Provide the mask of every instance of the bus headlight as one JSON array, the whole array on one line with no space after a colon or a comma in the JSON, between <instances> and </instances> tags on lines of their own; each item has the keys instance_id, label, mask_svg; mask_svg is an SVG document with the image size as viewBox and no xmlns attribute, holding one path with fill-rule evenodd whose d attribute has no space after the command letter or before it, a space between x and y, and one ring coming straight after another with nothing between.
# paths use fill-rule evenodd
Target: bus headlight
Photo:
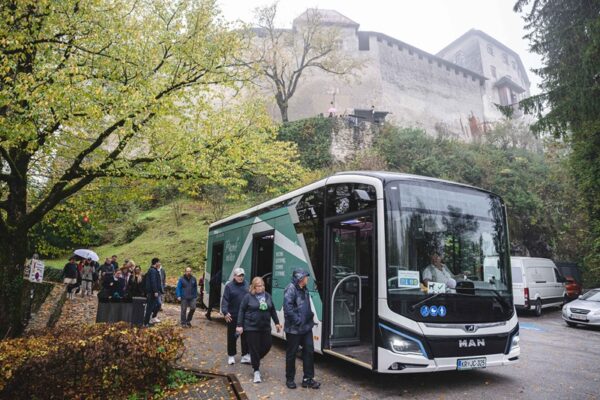
<instances>
[{"instance_id":1,"label":"bus headlight","mask_svg":"<svg viewBox=\"0 0 600 400\"><path fill-rule=\"evenodd\" d=\"M400 353L410 353L421 354L420 348L417 343L406 339L396 337L396 338L391 339L391 348L393 352Z\"/></svg>"},{"instance_id":2,"label":"bus headlight","mask_svg":"<svg viewBox=\"0 0 600 400\"><path fill-rule=\"evenodd\" d=\"M519 338L519 333L516 333L512 338L511 345L510 351L519 347L520 337Z\"/></svg>"},{"instance_id":3,"label":"bus headlight","mask_svg":"<svg viewBox=\"0 0 600 400\"><path fill-rule=\"evenodd\" d=\"M427 357L427 353L426 353L422 343L419 339L410 335L380 323L379 325L382 338L383 345L394 353L406 355L417 355Z\"/></svg>"}]
</instances>

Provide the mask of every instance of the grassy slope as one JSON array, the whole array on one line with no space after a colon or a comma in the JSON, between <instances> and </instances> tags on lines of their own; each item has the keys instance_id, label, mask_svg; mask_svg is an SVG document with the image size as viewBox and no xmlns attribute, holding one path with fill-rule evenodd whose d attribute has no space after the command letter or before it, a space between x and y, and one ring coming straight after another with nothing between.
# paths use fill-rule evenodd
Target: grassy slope
<instances>
[{"instance_id":1,"label":"grassy slope","mask_svg":"<svg viewBox=\"0 0 600 400\"><path fill-rule=\"evenodd\" d=\"M171 205L163 206L159 208L139 213L137 221L146 224L146 230L130 242L122 245L106 244L93 249L101 257L101 264L105 257L116 254L121 265L125 259L133 259L137 265L142 266L142 271L146 271L153 257L159 257L167 273L168 280L172 282L181 274L186 266L191 266L198 277L204 270L206 246L208 227L213 218L210 212L202 207L200 203L189 201L182 201L182 214L180 227L176 225L175 214ZM227 211L226 216L251 206L250 202L233 203ZM47 260L47 266L62 267L66 261L63 259ZM118 237L125 228L124 226L114 226L114 237Z\"/></svg>"}]
</instances>

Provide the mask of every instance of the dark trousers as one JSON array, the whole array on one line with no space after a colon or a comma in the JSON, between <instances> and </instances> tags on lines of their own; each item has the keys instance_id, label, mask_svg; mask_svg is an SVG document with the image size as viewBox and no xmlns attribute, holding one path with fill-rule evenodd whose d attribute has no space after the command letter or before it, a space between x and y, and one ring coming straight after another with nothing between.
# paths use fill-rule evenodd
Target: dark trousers
<instances>
[{"instance_id":1,"label":"dark trousers","mask_svg":"<svg viewBox=\"0 0 600 400\"><path fill-rule=\"evenodd\" d=\"M158 307L158 300L153 294L147 296L147 302L145 314L144 319L144 324L148 326L151 317L155 311Z\"/></svg>"},{"instance_id":2,"label":"dark trousers","mask_svg":"<svg viewBox=\"0 0 600 400\"><path fill-rule=\"evenodd\" d=\"M259 370L260 364L260 360L266 356L270 350L272 345L272 337L270 331L244 331L251 358L251 363L254 371Z\"/></svg>"},{"instance_id":3,"label":"dark trousers","mask_svg":"<svg viewBox=\"0 0 600 400\"><path fill-rule=\"evenodd\" d=\"M296 372L295 363L296 354L300 346L302 346L303 374L303 379L310 379L314 378L314 346L312 330L304 334L296 334L286 333L286 380L289 382L294 381Z\"/></svg>"},{"instance_id":4,"label":"dark trousers","mask_svg":"<svg viewBox=\"0 0 600 400\"><path fill-rule=\"evenodd\" d=\"M180 320L181 324L183 324L191 322L193 316L196 309L196 298L190 299L186 299L182 298L181 301L181 309ZM188 307L189 309L189 314L187 311Z\"/></svg>"},{"instance_id":5,"label":"dark trousers","mask_svg":"<svg viewBox=\"0 0 600 400\"><path fill-rule=\"evenodd\" d=\"M234 318L231 323L227 323L227 350L228 356L235 356L237 352L236 349L236 340L237 342L236 334L236 330L237 322ZM240 337L241 343L241 354L244 355L248 354L248 349L245 331Z\"/></svg>"}]
</instances>

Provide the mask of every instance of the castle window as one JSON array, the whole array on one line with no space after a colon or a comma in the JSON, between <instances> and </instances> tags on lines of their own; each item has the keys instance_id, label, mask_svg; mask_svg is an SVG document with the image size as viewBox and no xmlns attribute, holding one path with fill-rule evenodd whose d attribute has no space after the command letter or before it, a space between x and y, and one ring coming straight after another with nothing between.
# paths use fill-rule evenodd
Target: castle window
<instances>
[{"instance_id":1,"label":"castle window","mask_svg":"<svg viewBox=\"0 0 600 400\"><path fill-rule=\"evenodd\" d=\"M412 49L409 49L409 55L413 55L413 53Z\"/></svg>"},{"instance_id":2,"label":"castle window","mask_svg":"<svg viewBox=\"0 0 600 400\"><path fill-rule=\"evenodd\" d=\"M418 57L421 61L423 58L422 54L419 54Z\"/></svg>"},{"instance_id":3,"label":"castle window","mask_svg":"<svg viewBox=\"0 0 600 400\"><path fill-rule=\"evenodd\" d=\"M366 51L370 50L370 42L369 44L370 39L369 35L361 34L359 31L358 37L359 47L359 51Z\"/></svg>"},{"instance_id":4,"label":"castle window","mask_svg":"<svg viewBox=\"0 0 600 400\"><path fill-rule=\"evenodd\" d=\"M508 57L506 53L503 53L502 55L502 59L505 64L508 65Z\"/></svg>"},{"instance_id":5,"label":"castle window","mask_svg":"<svg viewBox=\"0 0 600 400\"><path fill-rule=\"evenodd\" d=\"M494 66L490 66L491 73L492 77L497 78L496 67Z\"/></svg>"},{"instance_id":6,"label":"castle window","mask_svg":"<svg viewBox=\"0 0 600 400\"><path fill-rule=\"evenodd\" d=\"M515 61L511 61L512 68L515 70L517 69L516 64L516 62Z\"/></svg>"},{"instance_id":7,"label":"castle window","mask_svg":"<svg viewBox=\"0 0 600 400\"><path fill-rule=\"evenodd\" d=\"M494 50L492 45L490 44L487 45L487 50L489 54L493 56L494 54Z\"/></svg>"}]
</instances>

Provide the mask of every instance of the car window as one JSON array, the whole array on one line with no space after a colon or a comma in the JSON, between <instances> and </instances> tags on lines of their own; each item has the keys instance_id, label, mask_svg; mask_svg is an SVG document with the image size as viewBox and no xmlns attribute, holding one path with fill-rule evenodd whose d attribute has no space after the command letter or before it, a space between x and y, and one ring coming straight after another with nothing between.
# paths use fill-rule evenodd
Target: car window
<instances>
[{"instance_id":1,"label":"car window","mask_svg":"<svg viewBox=\"0 0 600 400\"><path fill-rule=\"evenodd\" d=\"M515 283L523 283L522 275L522 271L521 267L512 267L512 282Z\"/></svg>"},{"instance_id":2,"label":"car window","mask_svg":"<svg viewBox=\"0 0 600 400\"><path fill-rule=\"evenodd\" d=\"M556 269L552 269L554 270L555 278L556 282L559 282L562 278L558 270Z\"/></svg>"},{"instance_id":3,"label":"car window","mask_svg":"<svg viewBox=\"0 0 600 400\"><path fill-rule=\"evenodd\" d=\"M591 290L582 296L582 298L583 300L600 302L600 290Z\"/></svg>"}]
</instances>

